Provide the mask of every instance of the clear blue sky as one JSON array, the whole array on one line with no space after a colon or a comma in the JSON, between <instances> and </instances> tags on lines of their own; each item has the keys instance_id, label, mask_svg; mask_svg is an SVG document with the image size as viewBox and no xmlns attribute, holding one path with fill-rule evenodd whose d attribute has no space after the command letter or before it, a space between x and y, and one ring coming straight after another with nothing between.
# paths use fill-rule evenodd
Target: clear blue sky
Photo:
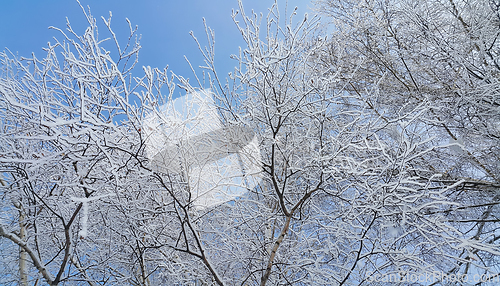
<instances>
[{"instance_id":1,"label":"clear blue sky","mask_svg":"<svg viewBox=\"0 0 500 286\"><path fill-rule=\"evenodd\" d=\"M170 70L185 77L193 77L183 57L185 54L196 67L204 63L189 33L191 29L199 39L205 39L202 17L206 18L208 24L216 31L216 57L219 73L227 74L237 63L228 57L238 52L238 46L244 45L231 17L231 10L239 8L237 0L149 0L143 1L121 0L80 0L83 7L90 6L93 15L102 23L101 16L107 18L111 10L113 14L112 26L122 42L126 40L128 28L125 18L129 18L133 25L138 25L138 32L142 35L139 65L164 68L168 63ZM0 5L0 52L6 48L20 56L30 56L32 51L40 58L44 56L42 49L49 41L54 42L52 37L62 38L57 31L48 29L49 25L65 29L67 16L76 32L82 34L86 27L86 20L77 2L70 0L1 0ZM249 14L251 9L265 14L275 0L243 0L246 13ZM298 16L302 17L311 5L309 0L288 0L289 11L298 6ZM280 10L284 11L285 1L279 0ZM100 31L105 31L105 26L101 25ZM134 75L139 76L138 69Z\"/></svg>"}]
</instances>

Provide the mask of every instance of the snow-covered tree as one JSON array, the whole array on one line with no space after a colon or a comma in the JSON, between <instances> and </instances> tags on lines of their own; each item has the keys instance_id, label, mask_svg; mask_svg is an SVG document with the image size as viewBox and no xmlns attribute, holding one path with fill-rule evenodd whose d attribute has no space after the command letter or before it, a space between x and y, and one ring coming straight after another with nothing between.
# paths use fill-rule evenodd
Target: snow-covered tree
<instances>
[{"instance_id":1,"label":"snow-covered tree","mask_svg":"<svg viewBox=\"0 0 500 286\"><path fill-rule=\"evenodd\" d=\"M143 77L132 77L140 48L134 28L124 46L111 30L111 18L102 19L110 39L101 41L96 18L84 11L90 27L80 36L70 28L61 32L64 40L48 45L46 58L16 59L3 55L0 89L1 144L0 151L2 214L0 221L0 247L7 258L0 261L8 274L1 276L2 283L21 284L126 285L349 285L368 284L376 273L404 278L404 273L497 273L498 249L498 126L498 79L496 66L498 10L494 4L417 1L331 1L321 2L322 11L336 17L331 29L322 32L318 16L281 15L276 3L266 14L246 14L242 3L232 16L247 46L231 57L238 63L225 82L214 67L214 33L207 27L207 48L194 37L206 62L193 81L163 70L143 66ZM205 137L180 136L174 132L192 132L202 116L174 116L177 95L195 97L203 93L215 99L206 104L213 122ZM239 163L243 178L227 180L209 174L229 174L224 157ZM222 192L238 188L239 197L217 196L203 200L201 185ZM244 133L243 140L259 146L259 151L233 155L246 149L233 139ZM261 169L246 169L243 161L253 159ZM197 171L203 180L213 179L209 185L195 182ZM458 38L470 40L468 45L459 44ZM259 178L248 184L252 174Z\"/></svg>"},{"instance_id":2,"label":"snow-covered tree","mask_svg":"<svg viewBox=\"0 0 500 286\"><path fill-rule=\"evenodd\" d=\"M500 174L500 147L499 76L498 58L500 50L498 40L500 18L498 1L463 1L459 0L433 1L359 1L325 0L318 3L319 11L327 16L332 30L327 56L320 58L324 63L336 70L357 71L355 78L345 79L347 92L366 98L367 107L387 124L386 133L389 137L401 141L405 133L408 139L421 141L427 153L420 158L411 159L407 169L417 181L448 190L444 193L451 204L448 208L441 208L425 211L433 215L440 213L442 222L452 228L464 242L452 245L448 239L442 241L448 245L449 251L442 248L437 253L437 244L425 246L425 252L443 254L430 256L420 256L427 262L433 260L432 267L448 274L470 274L479 273L494 276L498 273L498 225ZM423 105L428 107L412 125L405 124L412 132L401 132L401 110ZM449 145L445 148L434 148L438 145ZM489 247L480 246L476 243L486 243ZM385 269L379 268L380 273L388 273ZM338 42L347 43L339 48Z\"/></svg>"}]
</instances>

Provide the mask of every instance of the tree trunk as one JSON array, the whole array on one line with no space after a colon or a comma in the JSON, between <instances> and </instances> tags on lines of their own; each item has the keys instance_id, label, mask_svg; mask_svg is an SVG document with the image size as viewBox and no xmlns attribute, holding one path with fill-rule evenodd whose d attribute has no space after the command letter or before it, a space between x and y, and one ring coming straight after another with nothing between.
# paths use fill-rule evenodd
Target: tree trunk
<instances>
[{"instance_id":1,"label":"tree trunk","mask_svg":"<svg viewBox=\"0 0 500 286\"><path fill-rule=\"evenodd\" d=\"M28 258L27 253L22 247L20 247L19 264L19 276L20 274L19 282L21 286L26 286L28 285L27 278L27 271L26 267ZM23 210L21 203L18 202L13 205L18 209L19 213L19 227L20 225L19 237L21 240L25 242L26 238L26 231L25 218Z\"/></svg>"}]
</instances>

